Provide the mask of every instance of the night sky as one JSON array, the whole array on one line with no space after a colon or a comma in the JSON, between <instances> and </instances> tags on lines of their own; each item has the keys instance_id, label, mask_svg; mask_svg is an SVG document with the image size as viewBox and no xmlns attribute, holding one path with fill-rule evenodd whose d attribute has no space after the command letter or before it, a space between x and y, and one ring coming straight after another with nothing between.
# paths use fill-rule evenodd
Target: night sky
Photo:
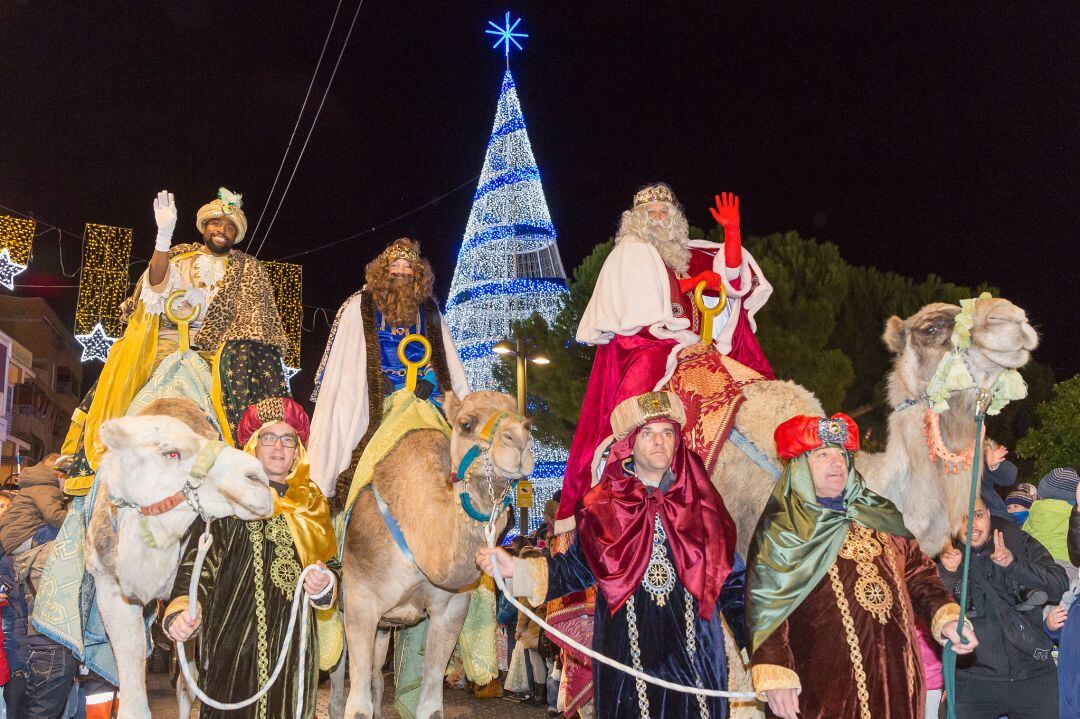
<instances>
[{"instance_id":1,"label":"night sky","mask_svg":"<svg viewBox=\"0 0 1080 719\"><path fill-rule=\"evenodd\" d=\"M731 189L742 197L744 235L791 230L836 243L845 259L920 278L932 272L959 283L989 282L1026 309L1045 339L1036 357L1050 364L1061 381L1079 370L1077 308L1078 159L1080 7L1073 3L830 3L544 2L365 2L329 95L260 258L275 259L368 230L458 188L438 202L372 232L305 257L305 304L334 310L362 284L362 266L395 237L409 234L421 242L437 273L440 298L445 298L491 127L504 61L482 31L507 10L524 17L525 51L510 58L567 271L612 231L637 186L660 178L671 183L695 225L712 226L706 210L713 193ZM150 202L162 187L175 192L182 216L173 242L195 241L194 212L223 185L243 194L252 229L265 203L334 13L335 0L287 3L181 0L95 3L8 1L0 4L0 54L5 102L0 114L0 204L65 229L63 260L69 274L79 265L79 236L86 221L134 227L136 258L149 258L155 231ZM357 4L345 0L285 172L290 173ZM59 274L56 232L37 238L32 269L19 278L24 284L71 284ZM308 311L298 395L306 394L325 341L328 324ZM73 321L75 289L20 289L52 299L64 318Z\"/></svg>"}]
</instances>

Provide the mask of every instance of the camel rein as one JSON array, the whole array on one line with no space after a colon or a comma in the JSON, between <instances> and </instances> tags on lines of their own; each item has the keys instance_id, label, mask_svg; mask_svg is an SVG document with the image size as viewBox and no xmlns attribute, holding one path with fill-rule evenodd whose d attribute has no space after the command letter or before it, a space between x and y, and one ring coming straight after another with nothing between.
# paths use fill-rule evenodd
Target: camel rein
<instances>
[{"instance_id":1,"label":"camel rein","mask_svg":"<svg viewBox=\"0 0 1080 719\"><path fill-rule=\"evenodd\" d=\"M965 542L961 583L960 608L956 632L962 643L968 644L962 632L966 613L968 597L970 560L975 502L978 489L978 478L981 467L982 447L985 416L991 400L991 394L989 390L978 388L976 401L974 450L971 473ZM948 719L955 719L955 698L957 654L953 650L953 641L947 640L944 645L942 661L944 684Z\"/></svg>"},{"instance_id":2,"label":"camel rein","mask_svg":"<svg viewBox=\"0 0 1080 719\"><path fill-rule=\"evenodd\" d=\"M589 648L556 629L526 606L516 600L507 589L505 582L499 571L497 562L492 558L492 576L499 589L510 603L548 633L578 652L612 668L659 687L678 692L703 696L736 699L753 699L757 696L752 692L733 692L683 685L657 678L619 662ZM494 511L491 519L485 526L485 532L488 548L494 548L499 529L496 525L496 519L502 514Z\"/></svg>"},{"instance_id":3,"label":"camel rein","mask_svg":"<svg viewBox=\"0 0 1080 719\"><path fill-rule=\"evenodd\" d=\"M309 565L302 570L294 590L287 629L273 672L256 694L242 701L231 703L217 702L201 690L191 672L183 642L176 642L178 660L185 680L192 691L203 704L224 711L238 710L253 704L264 696L277 680L282 670L293 635L299 612L301 625L306 629L309 621L311 605L305 596L303 587L306 577L313 572L332 573L315 565ZM187 610L189 618L196 618L198 587L202 566L213 541L210 531L210 522L206 526L198 541L198 549L192 570L189 586L189 604ZM300 634L297 697L294 719L302 719L304 711L306 664L306 651L309 632L303 629Z\"/></svg>"}]
</instances>

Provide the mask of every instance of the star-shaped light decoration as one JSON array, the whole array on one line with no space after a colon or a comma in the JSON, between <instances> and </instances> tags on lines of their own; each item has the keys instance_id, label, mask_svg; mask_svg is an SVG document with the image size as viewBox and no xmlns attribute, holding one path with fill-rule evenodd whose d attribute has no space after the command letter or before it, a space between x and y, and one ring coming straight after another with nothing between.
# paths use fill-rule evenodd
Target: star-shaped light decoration
<instances>
[{"instance_id":1,"label":"star-shaped light decoration","mask_svg":"<svg viewBox=\"0 0 1080 719\"><path fill-rule=\"evenodd\" d=\"M291 392L291 380L300 372L299 368L288 367L282 360L282 366L287 389Z\"/></svg>"},{"instance_id":2,"label":"star-shaped light decoration","mask_svg":"<svg viewBox=\"0 0 1080 719\"><path fill-rule=\"evenodd\" d=\"M81 335L76 334L75 338L83 347L81 361L96 360L105 362L109 351L116 339L108 335L99 321L90 333Z\"/></svg>"},{"instance_id":3,"label":"star-shaped light decoration","mask_svg":"<svg viewBox=\"0 0 1080 719\"><path fill-rule=\"evenodd\" d=\"M14 289L13 281L16 276L25 270L27 266L13 261L8 248L5 247L0 250L0 284L2 284L10 290Z\"/></svg>"},{"instance_id":4,"label":"star-shaped light decoration","mask_svg":"<svg viewBox=\"0 0 1080 719\"><path fill-rule=\"evenodd\" d=\"M491 29L484 30L486 34L497 36L498 38L492 47L497 49L500 44L504 45L504 54L508 58L510 51L511 42L519 50L523 50L522 45L518 42L517 38L527 38L528 34L521 32L515 32L522 19L518 17L511 25L510 13L508 10L505 15L505 25L501 27L497 25L492 21L488 23Z\"/></svg>"}]
</instances>

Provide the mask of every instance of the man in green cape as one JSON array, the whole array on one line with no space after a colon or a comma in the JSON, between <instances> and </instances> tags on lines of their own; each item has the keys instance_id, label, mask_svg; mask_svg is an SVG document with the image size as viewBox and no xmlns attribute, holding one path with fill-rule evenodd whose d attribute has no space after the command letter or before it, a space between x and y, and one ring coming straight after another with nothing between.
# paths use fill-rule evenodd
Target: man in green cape
<instances>
[{"instance_id":1,"label":"man in green cape","mask_svg":"<svg viewBox=\"0 0 1080 719\"><path fill-rule=\"evenodd\" d=\"M835 719L860 718L915 719L923 716L924 683L915 626L916 616L925 621L937 641L951 640L957 653L969 653L977 643L969 625L964 626L965 645L956 633L959 609L941 583L933 562L920 550L893 503L868 489L854 466L853 455L858 449L858 428L851 418L838 413L830 418L798 416L780 425L775 432L778 456L787 463L758 524L749 549L746 608L754 689L780 719Z\"/></svg>"}]
</instances>

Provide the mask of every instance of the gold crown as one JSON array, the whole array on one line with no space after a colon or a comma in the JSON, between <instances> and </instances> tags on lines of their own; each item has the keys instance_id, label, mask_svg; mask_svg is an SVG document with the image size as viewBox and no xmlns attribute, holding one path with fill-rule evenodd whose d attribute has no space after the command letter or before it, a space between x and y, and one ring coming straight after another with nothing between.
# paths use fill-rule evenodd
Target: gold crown
<instances>
[{"instance_id":1,"label":"gold crown","mask_svg":"<svg viewBox=\"0 0 1080 719\"><path fill-rule=\"evenodd\" d=\"M633 203L634 207L654 202L666 202L674 204L676 201L673 193L667 185L661 184L647 186L635 193Z\"/></svg>"},{"instance_id":2,"label":"gold crown","mask_svg":"<svg viewBox=\"0 0 1080 719\"><path fill-rule=\"evenodd\" d=\"M408 244L400 241L396 241L383 252L391 263L399 259L405 259L411 262L415 262L420 260L419 253L411 249Z\"/></svg>"}]
</instances>

